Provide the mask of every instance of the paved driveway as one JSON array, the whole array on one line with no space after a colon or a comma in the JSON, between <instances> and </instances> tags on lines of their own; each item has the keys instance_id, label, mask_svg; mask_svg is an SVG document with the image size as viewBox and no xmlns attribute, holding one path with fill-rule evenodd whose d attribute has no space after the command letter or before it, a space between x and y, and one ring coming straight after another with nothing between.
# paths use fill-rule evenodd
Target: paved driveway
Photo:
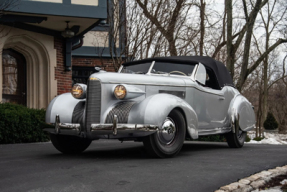
<instances>
[{"instance_id":1,"label":"paved driveway","mask_svg":"<svg viewBox=\"0 0 287 192\"><path fill-rule=\"evenodd\" d=\"M100 192L121 191L125 192L132 191L142 191L146 192L161 191L165 192L170 191L206 192L213 191L224 185L237 181L239 178L246 177L259 171L287 164L287 145L246 145L241 149L229 149L225 143L210 143L188 142L185 143L181 153L176 158L166 159L153 159L148 157L144 150L142 143L128 142L120 143L119 141L107 140L93 141L91 146L83 154L73 156L61 154L49 143L0 145L0 192L27 191L35 192L42 191L65 191L69 192L74 191Z\"/></svg>"}]
</instances>

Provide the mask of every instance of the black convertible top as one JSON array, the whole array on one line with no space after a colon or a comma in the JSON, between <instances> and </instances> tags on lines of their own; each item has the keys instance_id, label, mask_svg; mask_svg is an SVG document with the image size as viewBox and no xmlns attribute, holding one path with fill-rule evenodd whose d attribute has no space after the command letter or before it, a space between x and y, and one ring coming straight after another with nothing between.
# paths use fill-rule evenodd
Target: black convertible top
<instances>
[{"instance_id":1,"label":"black convertible top","mask_svg":"<svg viewBox=\"0 0 287 192\"><path fill-rule=\"evenodd\" d=\"M230 86L234 86L232 79L229 72L223 63L217 61L210 57L204 56L173 56L171 57L162 57L148 58L146 59L129 62L122 64L127 66L130 65L143 63L155 61L173 63L193 64L194 65L199 63L199 62L203 64L206 68L211 69L215 74L218 81L220 87L223 87L227 85Z\"/></svg>"}]
</instances>

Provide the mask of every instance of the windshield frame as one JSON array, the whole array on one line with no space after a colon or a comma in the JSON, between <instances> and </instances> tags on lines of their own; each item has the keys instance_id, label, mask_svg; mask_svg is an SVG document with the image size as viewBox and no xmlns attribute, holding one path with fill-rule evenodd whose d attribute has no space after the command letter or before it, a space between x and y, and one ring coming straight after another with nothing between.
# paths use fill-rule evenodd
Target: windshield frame
<instances>
[{"instance_id":1,"label":"windshield frame","mask_svg":"<svg viewBox=\"0 0 287 192\"><path fill-rule=\"evenodd\" d=\"M150 74L151 71L153 66L154 66L155 61L152 61L146 73L143 74ZM122 73L123 70L125 66L123 65L121 65L118 71L118 73ZM128 65L125 67L129 66L133 66L131 65ZM134 64L137 65L139 64ZM142 64L144 64L143 62Z\"/></svg>"}]
</instances>

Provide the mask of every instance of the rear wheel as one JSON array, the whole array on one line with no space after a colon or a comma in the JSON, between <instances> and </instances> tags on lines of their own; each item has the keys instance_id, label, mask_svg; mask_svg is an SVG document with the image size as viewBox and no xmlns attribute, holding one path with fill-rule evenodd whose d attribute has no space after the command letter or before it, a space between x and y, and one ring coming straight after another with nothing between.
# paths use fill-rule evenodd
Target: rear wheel
<instances>
[{"instance_id":1,"label":"rear wheel","mask_svg":"<svg viewBox=\"0 0 287 192\"><path fill-rule=\"evenodd\" d=\"M247 132L242 131L240 128L238 123L236 123L234 124L235 128L235 133L233 133L233 131L230 132L226 134L226 139L229 146L229 147L234 148L239 148L243 147L247 133Z\"/></svg>"},{"instance_id":2,"label":"rear wheel","mask_svg":"<svg viewBox=\"0 0 287 192\"><path fill-rule=\"evenodd\" d=\"M50 134L50 136L52 143L56 149L65 154L75 154L83 152L91 143L91 140L78 137L77 136L61 135Z\"/></svg>"},{"instance_id":3,"label":"rear wheel","mask_svg":"<svg viewBox=\"0 0 287 192\"><path fill-rule=\"evenodd\" d=\"M182 114L179 110L173 110L166 118L162 125L157 132L157 133L150 135L144 138L143 141L145 147L147 151L151 156L164 158L167 157L172 157L178 154L182 148L183 144L185 138L186 126L185 120Z\"/></svg>"}]
</instances>

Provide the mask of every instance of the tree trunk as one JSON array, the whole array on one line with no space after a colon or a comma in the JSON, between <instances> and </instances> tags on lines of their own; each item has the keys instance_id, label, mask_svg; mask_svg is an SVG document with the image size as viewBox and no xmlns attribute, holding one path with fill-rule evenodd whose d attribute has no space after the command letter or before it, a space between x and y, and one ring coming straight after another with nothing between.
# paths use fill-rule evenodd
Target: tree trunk
<instances>
[{"instance_id":1,"label":"tree trunk","mask_svg":"<svg viewBox=\"0 0 287 192\"><path fill-rule=\"evenodd\" d=\"M226 65L231 74L231 75L233 79L234 73L234 62L232 60L233 56L232 51L232 18L233 20L232 11L232 0L225 0L225 9L227 17L227 51L227 61Z\"/></svg>"},{"instance_id":2,"label":"tree trunk","mask_svg":"<svg viewBox=\"0 0 287 192\"><path fill-rule=\"evenodd\" d=\"M205 27L204 21L205 19L204 20L205 14L205 7L206 3L203 1L205 0L201 0L200 3L201 3L200 10L200 21L201 19L200 24L200 56L203 56L204 43Z\"/></svg>"}]
</instances>

